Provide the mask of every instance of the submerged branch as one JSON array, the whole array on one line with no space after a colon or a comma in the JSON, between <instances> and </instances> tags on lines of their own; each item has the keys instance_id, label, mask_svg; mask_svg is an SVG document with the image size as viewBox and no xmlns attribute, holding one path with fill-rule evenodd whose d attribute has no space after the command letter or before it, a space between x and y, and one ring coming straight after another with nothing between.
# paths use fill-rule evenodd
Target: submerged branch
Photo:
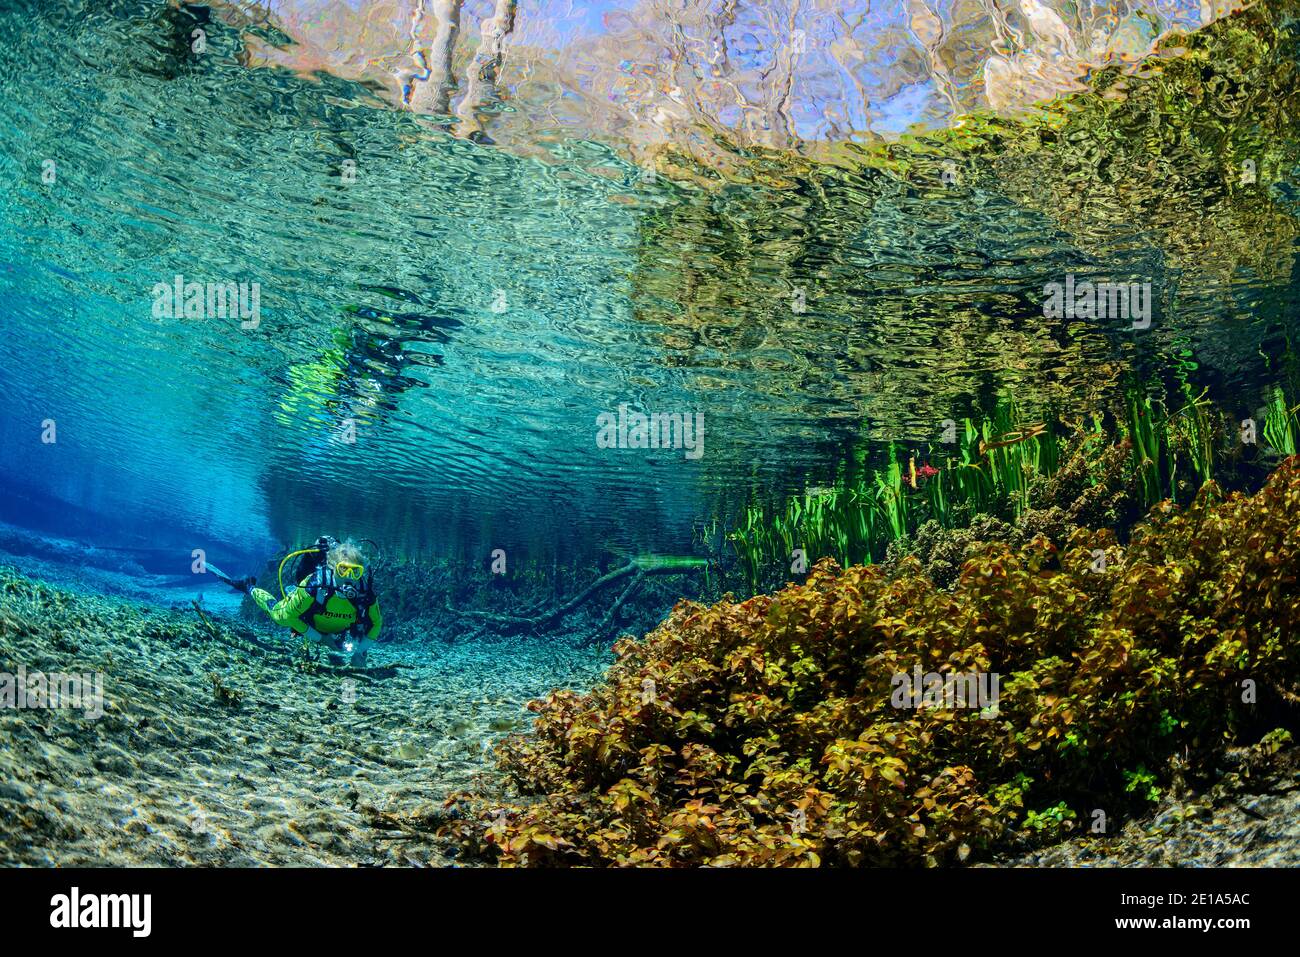
<instances>
[{"instance_id":1,"label":"submerged branch","mask_svg":"<svg viewBox=\"0 0 1300 957\"><path fill-rule=\"evenodd\" d=\"M551 609L535 615L526 616L470 611L462 614L487 622L491 626L506 633L516 633L527 630L541 630L554 623L614 582L634 575L632 580L610 607L601 627L609 621L614 613L626 600L635 586L647 575L681 574L707 564L703 559L657 556L650 555L633 558L626 564L599 577L576 595Z\"/></svg>"}]
</instances>

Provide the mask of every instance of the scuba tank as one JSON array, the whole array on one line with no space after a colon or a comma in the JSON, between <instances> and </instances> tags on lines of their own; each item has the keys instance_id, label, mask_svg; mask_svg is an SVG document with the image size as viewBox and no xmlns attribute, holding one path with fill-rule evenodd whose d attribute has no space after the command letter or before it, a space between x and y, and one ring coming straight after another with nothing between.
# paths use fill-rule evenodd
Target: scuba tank
<instances>
[{"instance_id":1,"label":"scuba tank","mask_svg":"<svg viewBox=\"0 0 1300 957\"><path fill-rule=\"evenodd\" d=\"M285 597L285 590L283 582L283 570L286 563L295 556L304 556L298 564L293 580L298 583L315 574L323 563L330 549L339 543L331 536L322 535L313 545L306 548L290 552L281 561L278 572L278 576L281 598Z\"/></svg>"},{"instance_id":2,"label":"scuba tank","mask_svg":"<svg viewBox=\"0 0 1300 957\"><path fill-rule=\"evenodd\" d=\"M294 576L295 581L300 581L315 574L324 562L328 552L338 544L334 538L329 536L321 536L312 547L301 558Z\"/></svg>"}]
</instances>

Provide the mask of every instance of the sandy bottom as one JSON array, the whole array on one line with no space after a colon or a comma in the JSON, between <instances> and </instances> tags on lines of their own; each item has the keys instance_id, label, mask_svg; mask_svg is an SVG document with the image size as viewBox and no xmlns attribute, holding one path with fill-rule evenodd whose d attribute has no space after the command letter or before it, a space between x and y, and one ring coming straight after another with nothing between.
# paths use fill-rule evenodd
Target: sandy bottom
<instances>
[{"instance_id":1,"label":"sandy bottom","mask_svg":"<svg viewBox=\"0 0 1300 957\"><path fill-rule=\"evenodd\" d=\"M98 719L79 709L0 708L0 863L35 865L441 865L452 863L427 839L374 826L376 813L423 817L437 814L447 794L464 789L494 790L498 775L488 750L501 736L528 726L527 702L555 687L588 687L610 661L607 651L567 646L562 640L454 641L430 633L427 641L375 648L369 666L404 665L391 679L305 671L294 666L290 647L268 631L213 616L214 632L191 610L149 608L117 598L55 589L0 566L0 672L103 672L105 708ZM212 677L243 696L236 707L218 700Z\"/></svg>"}]
</instances>

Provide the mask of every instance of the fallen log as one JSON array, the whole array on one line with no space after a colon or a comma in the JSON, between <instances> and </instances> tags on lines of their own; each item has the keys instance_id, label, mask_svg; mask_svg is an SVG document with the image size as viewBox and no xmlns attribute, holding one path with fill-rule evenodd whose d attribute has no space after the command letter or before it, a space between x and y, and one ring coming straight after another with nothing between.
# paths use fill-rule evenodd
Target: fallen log
<instances>
[{"instance_id":1,"label":"fallen log","mask_svg":"<svg viewBox=\"0 0 1300 957\"><path fill-rule=\"evenodd\" d=\"M705 559L670 556L645 555L633 558L626 564L599 577L576 595L547 611L534 615L514 615L475 611L462 612L465 616L484 621L496 630L509 634L544 630L615 582L633 575L632 580L611 606L601 627L611 621L614 613L627 599L633 589L645 575L661 575L682 574L708 565Z\"/></svg>"}]
</instances>

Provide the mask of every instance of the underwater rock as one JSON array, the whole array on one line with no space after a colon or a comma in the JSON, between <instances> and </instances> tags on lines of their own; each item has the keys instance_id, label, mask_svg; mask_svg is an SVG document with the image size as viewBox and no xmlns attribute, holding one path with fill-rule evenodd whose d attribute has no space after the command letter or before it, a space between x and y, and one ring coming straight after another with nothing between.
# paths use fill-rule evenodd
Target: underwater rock
<instances>
[{"instance_id":1,"label":"underwater rock","mask_svg":"<svg viewBox=\"0 0 1300 957\"><path fill-rule=\"evenodd\" d=\"M394 752L394 756L402 760L409 761L418 761L424 756L425 750L421 747L413 742L408 742L403 743L396 748Z\"/></svg>"}]
</instances>

